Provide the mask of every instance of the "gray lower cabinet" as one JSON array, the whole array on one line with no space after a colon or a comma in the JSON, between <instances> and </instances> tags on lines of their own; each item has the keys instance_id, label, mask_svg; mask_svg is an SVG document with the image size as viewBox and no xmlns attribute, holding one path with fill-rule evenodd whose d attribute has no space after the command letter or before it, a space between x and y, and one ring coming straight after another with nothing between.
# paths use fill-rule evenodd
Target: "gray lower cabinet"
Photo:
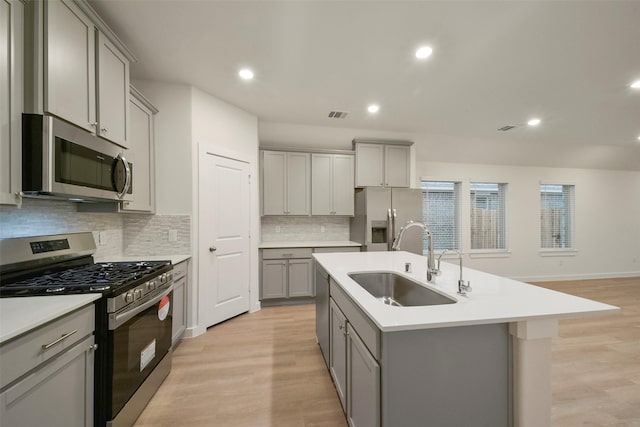
<instances>
[{"instance_id":1,"label":"gray lower cabinet","mask_svg":"<svg viewBox=\"0 0 640 427\"><path fill-rule=\"evenodd\" d=\"M376 427L380 425L380 368L376 360L371 354L351 323L334 300L330 298L330 347L329 368L336 390L350 426Z\"/></svg>"},{"instance_id":2,"label":"gray lower cabinet","mask_svg":"<svg viewBox=\"0 0 640 427\"><path fill-rule=\"evenodd\" d=\"M88 427L93 425L93 405L95 344L94 335L94 306L91 304L17 337L3 343L0 347L0 426L5 427L40 426L57 427Z\"/></svg>"},{"instance_id":3,"label":"gray lower cabinet","mask_svg":"<svg viewBox=\"0 0 640 427\"><path fill-rule=\"evenodd\" d=\"M175 347L180 341L186 329L187 323L188 282L188 265L189 261L187 260L174 265L173 272L174 281L173 288L172 337L172 346Z\"/></svg>"},{"instance_id":4,"label":"gray lower cabinet","mask_svg":"<svg viewBox=\"0 0 640 427\"><path fill-rule=\"evenodd\" d=\"M313 265L310 248L285 248L281 249L263 249L261 252L262 256L261 271L261 300L296 298L305 297L314 297L315 293L313 283Z\"/></svg>"},{"instance_id":5,"label":"gray lower cabinet","mask_svg":"<svg viewBox=\"0 0 640 427\"><path fill-rule=\"evenodd\" d=\"M380 378L380 367L351 325L347 324L346 336L347 340L347 398L347 408L346 412L349 425L353 427L380 426L380 420Z\"/></svg>"},{"instance_id":6,"label":"gray lower cabinet","mask_svg":"<svg viewBox=\"0 0 640 427\"><path fill-rule=\"evenodd\" d=\"M344 411L346 412L347 369L347 338L346 340L347 327L346 318L332 299L330 301L330 316L329 320L330 324L329 369L330 373L335 385L337 393Z\"/></svg>"},{"instance_id":7,"label":"gray lower cabinet","mask_svg":"<svg viewBox=\"0 0 640 427\"><path fill-rule=\"evenodd\" d=\"M49 363L39 368L0 394L1 410L0 424L4 427L37 426L60 427L77 427L93 425L93 383L94 351L90 348L94 343L94 336L89 336L79 343Z\"/></svg>"}]
</instances>

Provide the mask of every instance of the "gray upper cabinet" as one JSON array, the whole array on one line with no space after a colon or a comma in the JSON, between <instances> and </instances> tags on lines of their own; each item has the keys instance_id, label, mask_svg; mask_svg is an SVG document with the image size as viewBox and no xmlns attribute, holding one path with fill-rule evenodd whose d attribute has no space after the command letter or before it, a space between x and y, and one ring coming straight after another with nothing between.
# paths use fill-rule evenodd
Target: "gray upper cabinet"
<instances>
[{"instance_id":1,"label":"gray upper cabinet","mask_svg":"<svg viewBox=\"0 0 640 427\"><path fill-rule=\"evenodd\" d=\"M410 142L389 144L379 143L354 142L356 154L356 187L410 187Z\"/></svg>"},{"instance_id":2,"label":"gray upper cabinet","mask_svg":"<svg viewBox=\"0 0 640 427\"><path fill-rule=\"evenodd\" d=\"M67 120L92 132L96 131L95 55L95 28L91 20L71 0L52 0L44 3L46 20L45 24L44 49L45 64L44 75L44 110Z\"/></svg>"},{"instance_id":3,"label":"gray upper cabinet","mask_svg":"<svg viewBox=\"0 0 640 427\"><path fill-rule=\"evenodd\" d=\"M51 0L43 2L33 1L25 3L29 9L28 30L33 36L28 39L28 49L25 92L26 96L25 111L33 113L50 113L124 147L128 148L129 120L129 62L135 59L86 2L69 0Z\"/></svg>"},{"instance_id":4,"label":"gray upper cabinet","mask_svg":"<svg viewBox=\"0 0 640 427\"><path fill-rule=\"evenodd\" d=\"M384 169L385 183L385 187L410 187L410 146L394 145L385 145L385 164Z\"/></svg>"},{"instance_id":5,"label":"gray upper cabinet","mask_svg":"<svg viewBox=\"0 0 640 427\"><path fill-rule=\"evenodd\" d=\"M129 61L105 35L98 31L97 74L97 80L98 100L97 107L99 129L97 134L124 147L130 147L128 138L129 96Z\"/></svg>"},{"instance_id":6,"label":"gray upper cabinet","mask_svg":"<svg viewBox=\"0 0 640 427\"><path fill-rule=\"evenodd\" d=\"M126 159L134 164L133 173L133 183L134 201L123 201L122 209L126 211L154 212L155 208L155 183L154 160L154 116L158 111L145 97L133 87L131 87L130 110L131 131L129 140L130 146L126 153Z\"/></svg>"},{"instance_id":7,"label":"gray upper cabinet","mask_svg":"<svg viewBox=\"0 0 640 427\"><path fill-rule=\"evenodd\" d=\"M312 154L312 215L345 215L352 216L354 212L354 155L330 154Z\"/></svg>"},{"instance_id":8,"label":"gray upper cabinet","mask_svg":"<svg viewBox=\"0 0 640 427\"><path fill-rule=\"evenodd\" d=\"M384 145L378 144L357 143L355 146L356 156L356 187L384 187Z\"/></svg>"},{"instance_id":9,"label":"gray upper cabinet","mask_svg":"<svg viewBox=\"0 0 640 427\"><path fill-rule=\"evenodd\" d=\"M262 151L262 181L263 215L310 215L311 171L310 154L306 153L285 152L279 151Z\"/></svg>"},{"instance_id":10,"label":"gray upper cabinet","mask_svg":"<svg viewBox=\"0 0 640 427\"><path fill-rule=\"evenodd\" d=\"M1 95L0 100L0 204L18 204L19 200L18 194L21 189L21 116L23 108L22 90L23 66L23 44L22 40L23 28L23 6L20 0L0 0L0 91Z\"/></svg>"}]
</instances>

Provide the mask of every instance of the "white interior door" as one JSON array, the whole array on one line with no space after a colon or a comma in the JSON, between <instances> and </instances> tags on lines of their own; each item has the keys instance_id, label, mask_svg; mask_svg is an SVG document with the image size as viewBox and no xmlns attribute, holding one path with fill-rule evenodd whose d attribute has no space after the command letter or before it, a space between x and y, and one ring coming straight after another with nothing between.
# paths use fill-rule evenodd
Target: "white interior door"
<instances>
[{"instance_id":1,"label":"white interior door","mask_svg":"<svg viewBox=\"0 0 640 427\"><path fill-rule=\"evenodd\" d=\"M203 321L207 327L218 323L249 310L250 264L250 171L248 163L219 156L206 152L200 155L199 174L199 283Z\"/></svg>"}]
</instances>

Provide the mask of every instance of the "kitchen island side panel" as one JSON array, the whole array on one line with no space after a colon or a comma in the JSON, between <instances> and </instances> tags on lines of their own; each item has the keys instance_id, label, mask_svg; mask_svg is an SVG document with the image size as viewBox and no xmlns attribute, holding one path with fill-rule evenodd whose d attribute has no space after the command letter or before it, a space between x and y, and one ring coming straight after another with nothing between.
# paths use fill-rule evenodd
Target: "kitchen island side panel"
<instances>
[{"instance_id":1,"label":"kitchen island side panel","mask_svg":"<svg viewBox=\"0 0 640 427\"><path fill-rule=\"evenodd\" d=\"M510 338L507 324L481 325L384 333L382 345L382 427L413 427L419 425L446 427L469 426L505 427L512 426L511 395L511 367Z\"/></svg>"}]
</instances>

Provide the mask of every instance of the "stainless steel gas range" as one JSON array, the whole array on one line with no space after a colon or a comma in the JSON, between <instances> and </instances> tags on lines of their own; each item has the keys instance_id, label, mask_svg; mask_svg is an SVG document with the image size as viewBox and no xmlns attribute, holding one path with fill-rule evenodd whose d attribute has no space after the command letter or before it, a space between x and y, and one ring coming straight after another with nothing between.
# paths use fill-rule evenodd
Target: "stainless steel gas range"
<instances>
[{"instance_id":1,"label":"stainless steel gas range","mask_svg":"<svg viewBox=\"0 0 640 427\"><path fill-rule=\"evenodd\" d=\"M5 239L0 240L0 297L22 297L87 293L102 293L102 298L96 301L96 342L94 388L94 425L99 426L131 426L137 418L169 372L171 365L172 306L173 288L172 265L170 261L152 261L95 263L93 258L96 248L92 232Z\"/></svg>"}]
</instances>

